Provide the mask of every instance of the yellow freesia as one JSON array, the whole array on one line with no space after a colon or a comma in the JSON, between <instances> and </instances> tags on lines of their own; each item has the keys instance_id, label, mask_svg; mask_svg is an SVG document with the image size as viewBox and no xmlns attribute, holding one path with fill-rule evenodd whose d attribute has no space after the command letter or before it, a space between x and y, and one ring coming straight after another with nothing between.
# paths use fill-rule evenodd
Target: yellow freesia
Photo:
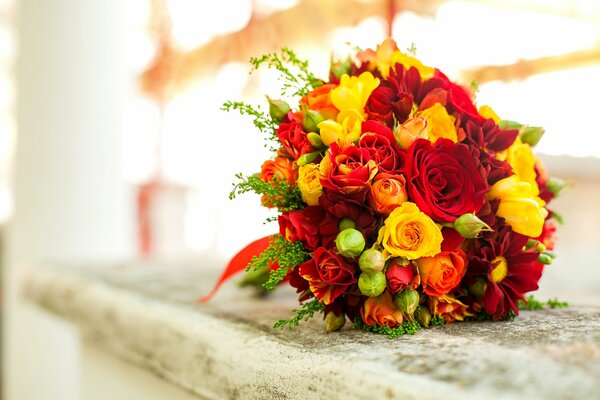
<instances>
[{"instance_id":1,"label":"yellow freesia","mask_svg":"<svg viewBox=\"0 0 600 400\"><path fill-rule=\"evenodd\" d=\"M436 142L438 138L446 138L452 140L455 144L458 140L457 133L455 126L455 117L449 115L445 107L439 103L436 103L419 114L428 122L426 127L428 138L432 143Z\"/></svg>"},{"instance_id":2,"label":"yellow freesia","mask_svg":"<svg viewBox=\"0 0 600 400\"><path fill-rule=\"evenodd\" d=\"M516 176L522 181L530 183L536 191L536 196L539 192L539 191L536 181L536 177L535 166L536 160L530 145L522 142L518 139L507 149L506 156L506 160L511 166Z\"/></svg>"},{"instance_id":3,"label":"yellow freesia","mask_svg":"<svg viewBox=\"0 0 600 400\"><path fill-rule=\"evenodd\" d=\"M501 119L490 106L486 105L482 105L478 110L479 114L483 117L487 119L492 119L497 125L501 120Z\"/></svg>"},{"instance_id":4,"label":"yellow freesia","mask_svg":"<svg viewBox=\"0 0 600 400\"><path fill-rule=\"evenodd\" d=\"M397 49L392 55L391 59L390 66L393 66L398 63L403 65L407 70L413 67L417 69L423 80L427 80L433 76L435 71L433 67L426 66L423 64L416 58L403 53ZM386 78L389 73L389 66L385 73L380 69L383 77Z\"/></svg>"},{"instance_id":5,"label":"yellow freesia","mask_svg":"<svg viewBox=\"0 0 600 400\"><path fill-rule=\"evenodd\" d=\"M539 190L537 186L525 181L521 181L517 175L513 175L509 177L501 180L494 184L487 196L489 200L500 200L496 215L505 219L507 224L510 225L515 232L531 237L539 237L542 231L545 219L549 212L544 208L545 202L538 197Z\"/></svg>"},{"instance_id":6,"label":"yellow freesia","mask_svg":"<svg viewBox=\"0 0 600 400\"><path fill-rule=\"evenodd\" d=\"M339 86L331 91L331 99L334 106L341 111L355 110L362 114L367 101L373 90L379 86L380 81L369 72L364 72L357 77L345 74L341 77ZM338 114L338 122L341 122L340 117Z\"/></svg>"},{"instance_id":7,"label":"yellow freesia","mask_svg":"<svg viewBox=\"0 0 600 400\"><path fill-rule=\"evenodd\" d=\"M319 123L317 127L319 128L321 139L326 146L330 146L332 143L337 142L342 146L346 146L356 141L360 137L361 131L361 124L364 117L355 110L348 110L340 113L341 118L337 118L342 122L338 122L331 120L326 120Z\"/></svg>"}]
</instances>

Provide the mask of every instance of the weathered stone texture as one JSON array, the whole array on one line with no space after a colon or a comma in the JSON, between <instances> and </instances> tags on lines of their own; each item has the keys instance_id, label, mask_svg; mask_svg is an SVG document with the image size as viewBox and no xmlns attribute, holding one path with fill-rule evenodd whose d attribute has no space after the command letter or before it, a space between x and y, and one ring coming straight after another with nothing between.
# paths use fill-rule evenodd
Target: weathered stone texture
<instances>
[{"instance_id":1,"label":"weathered stone texture","mask_svg":"<svg viewBox=\"0 0 600 400\"><path fill-rule=\"evenodd\" d=\"M142 265L132 265L92 270L72 269L36 269L25 278L24 294L40 306L79 325L86 337L114 354L151 370L170 381L207 398L227 399L387 399L591 399L600 397L600 308L576 306L563 310L524 312L515 321L496 323L460 323L421 331L414 335L394 339L344 328L341 332L326 335L320 320L312 321L292 331L272 330L274 320L287 317L296 303L290 290L285 289L265 299L253 297L250 291L227 287L208 305L196 305L194 299L207 291L216 277L198 269Z\"/></svg>"}]
</instances>

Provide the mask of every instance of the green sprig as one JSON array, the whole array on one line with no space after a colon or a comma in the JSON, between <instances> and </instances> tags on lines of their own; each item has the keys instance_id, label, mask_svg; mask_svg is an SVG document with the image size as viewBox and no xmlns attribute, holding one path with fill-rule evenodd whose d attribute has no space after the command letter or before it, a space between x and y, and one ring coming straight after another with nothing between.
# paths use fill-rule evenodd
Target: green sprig
<instances>
[{"instance_id":1,"label":"green sprig","mask_svg":"<svg viewBox=\"0 0 600 400\"><path fill-rule=\"evenodd\" d=\"M323 84L322 80L317 78L309 69L308 61L298 58L294 51L285 47L278 53L269 53L257 58L251 58L250 62L254 68L250 72L254 71L265 65L270 68L276 69L281 74L279 79L283 81L281 94L285 96L304 96L311 90Z\"/></svg>"},{"instance_id":2,"label":"green sprig","mask_svg":"<svg viewBox=\"0 0 600 400\"><path fill-rule=\"evenodd\" d=\"M252 117L254 126L263 133L267 134L266 139L269 142L264 146L275 152L281 146L276 134L276 130L278 126L277 122L267 113L262 111L259 106L255 106L241 101L226 101L223 105L221 109L228 112L233 110L237 111L242 115L246 115Z\"/></svg>"},{"instance_id":3,"label":"green sprig","mask_svg":"<svg viewBox=\"0 0 600 400\"><path fill-rule=\"evenodd\" d=\"M288 320L280 320L274 324L273 328L285 329L286 326L290 331L296 326L298 326L301 321L307 321L312 318L313 318L315 313L323 312L324 308L324 304L319 301L319 300L315 298L312 300L307 302L301 303L299 309L294 309L293 311L296 315Z\"/></svg>"},{"instance_id":4,"label":"green sprig","mask_svg":"<svg viewBox=\"0 0 600 400\"><path fill-rule=\"evenodd\" d=\"M519 300L518 305L519 310L540 310L548 308L552 309L561 308L565 308L569 306L568 302L559 300L555 298L551 299L545 302L537 299L532 295L528 295L525 299L527 301Z\"/></svg>"},{"instance_id":5,"label":"green sprig","mask_svg":"<svg viewBox=\"0 0 600 400\"><path fill-rule=\"evenodd\" d=\"M304 248L301 242L289 242L281 235L273 235L267 248L259 256L254 256L247 267L247 270L256 270L264 268L270 268L271 264L276 263L280 266L278 269L270 272L268 280L262 285L265 290L270 291L275 289L278 283L282 281L290 270L304 262L309 258L309 254Z\"/></svg>"},{"instance_id":6,"label":"green sprig","mask_svg":"<svg viewBox=\"0 0 600 400\"><path fill-rule=\"evenodd\" d=\"M291 185L285 180L275 178L269 182L262 181L259 176L253 175L245 177L241 172L234 176L240 180L233 188L229 195L229 199L234 199L238 195L250 192L254 192L264 196L264 203L270 207L276 207L280 211L287 211L299 209L303 207L301 193L299 188Z\"/></svg>"},{"instance_id":7,"label":"green sprig","mask_svg":"<svg viewBox=\"0 0 600 400\"><path fill-rule=\"evenodd\" d=\"M403 335L408 334L412 335L416 333L421 327L419 323L415 321L406 321L394 328L392 328L386 325L381 326L375 325L377 324L369 325L365 324L362 320L360 316L357 316L354 321L353 325L355 329L356 328L366 331L378 334L386 335L392 338Z\"/></svg>"}]
</instances>

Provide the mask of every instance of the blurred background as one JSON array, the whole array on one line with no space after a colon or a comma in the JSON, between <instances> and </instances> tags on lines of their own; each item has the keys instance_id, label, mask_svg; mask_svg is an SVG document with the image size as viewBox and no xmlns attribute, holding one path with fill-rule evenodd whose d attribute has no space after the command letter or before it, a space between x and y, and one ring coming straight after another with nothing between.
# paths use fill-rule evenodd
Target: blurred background
<instances>
[{"instance_id":1,"label":"blurred background","mask_svg":"<svg viewBox=\"0 0 600 400\"><path fill-rule=\"evenodd\" d=\"M344 55L354 47L373 47L391 34L402 50L416 45L418 58L463 83L478 82L478 104L491 104L500 117L546 127L546 135L536 149L552 174L568 181L571 187L549 207L562 213L567 224L560 228L556 262L548 268L541 282L540 298L558 297L576 304L600 304L600 268L597 253L600 243L600 132L598 95L600 87L600 3L596 0L492 0L470 1L434 0L224 0L209 2L177 0L51 0L0 0L0 209L2 365L2 393L6 399L76 399L81 393L70 384L79 375L75 333L19 300L18 283L22 272L34 265L66 262L81 265L100 265L141 259L196 262L199 267L221 268L229 256L250 240L276 231L275 225L262 225L268 213L251 194L229 202L228 197L235 172L255 172L270 154L263 147L263 138L246 118L219 111L224 100L244 100L265 106L265 93L278 97L278 81L267 70L249 75L248 58L289 46L309 60L316 74L326 78L331 51ZM36 386L45 387L42 397Z\"/></svg>"}]
</instances>

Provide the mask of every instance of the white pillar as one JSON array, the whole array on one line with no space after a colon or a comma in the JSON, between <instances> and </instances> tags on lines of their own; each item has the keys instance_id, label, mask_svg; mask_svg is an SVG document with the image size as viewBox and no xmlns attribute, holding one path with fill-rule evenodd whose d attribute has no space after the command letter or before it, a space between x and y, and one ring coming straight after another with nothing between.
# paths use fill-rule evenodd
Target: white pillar
<instances>
[{"instance_id":1,"label":"white pillar","mask_svg":"<svg viewBox=\"0 0 600 400\"><path fill-rule=\"evenodd\" d=\"M70 262L86 261L98 263L130 258L134 251L134 204L131 190L123 180L121 170L121 116L126 77L123 61L123 3L119 0L21 0L18 4L17 118L18 129L15 174L15 214L8 227L5 263L6 324L8 328L4 340L4 393L7 400L52 399L73 400L78 398L78 372L79 346L78 336L74 330L23 304L17 297L18 277L24 267L47 260Z\"/></svg>"}]
</instances>

